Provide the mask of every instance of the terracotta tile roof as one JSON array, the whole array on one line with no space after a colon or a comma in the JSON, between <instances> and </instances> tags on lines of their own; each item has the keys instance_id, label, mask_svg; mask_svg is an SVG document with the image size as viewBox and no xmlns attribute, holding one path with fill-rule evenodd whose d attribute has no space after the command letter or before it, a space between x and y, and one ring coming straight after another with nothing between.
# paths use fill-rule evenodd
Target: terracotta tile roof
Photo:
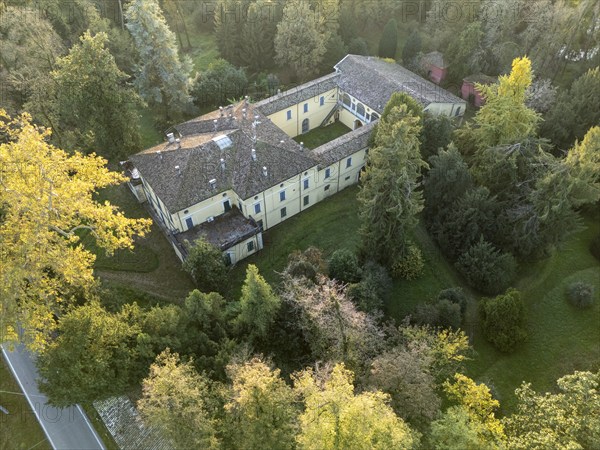
<instances>
[{"instance_id":1,"label":"terracotta tile roof","mask_svg":"<svg viewBox=\"0 0 600 450\"><path fill-rule=\"evenodd\" d=\"M220 117L218 111L173 127L181 133L180 143L165 143L140 152L130 158L145 180L172 213L182 210L229 189L233 189L243 199L251 197L318 164L311 152L292 140L251 104L240 102L230 109L235 120L226 117L218 119L216 131L213 117ZM214 139L221 136L228 136L233 144L222 150ZM256 128L256 142L253 142L255 114L260 122ZM251 148L255 149L256 161L252 160ZM242 108L246 108L246 120L243 116ZM267 168L267 177L263 173L263 166ZM224 160L224 169L220 159ZM216 180L213 187L211 180Z\"/></svg>"},{"instance_id":2,"label":"terracotta tile roof","mask_svg":"<svg viewBox=\"0 0 600 450\"><path fill-rule=\"evenodd\" d=\"M348 55L334 67L341 73L338 83L340 88L381 114L388 100L394 92L405 92L418 101L425 107L432 103L465 103L465 101L454 95L444 89L399 65L374 57L354 55Z\"/></svg>"}]
</instances>

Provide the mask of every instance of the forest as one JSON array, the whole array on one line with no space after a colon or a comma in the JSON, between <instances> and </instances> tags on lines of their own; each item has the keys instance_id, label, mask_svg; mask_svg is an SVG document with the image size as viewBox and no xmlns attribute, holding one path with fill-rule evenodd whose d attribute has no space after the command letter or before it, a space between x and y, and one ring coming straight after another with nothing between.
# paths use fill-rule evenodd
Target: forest
<instances>
[{"instance_id":1,"label":"forest","mask_svg":"<svg viewBox=\"0 0 600 450\"><path fill-rule=\"evenodd\" d=\"M0 341L23 342L36 354L41 388L53 405L87 404L124 393L134 401L143 420L167 438L173 448L282 449L464 449L597 448L600 437L600 141L600 5L592 0L412 0L226 0L204 1L149 0L0 1ZM347 53L380 57L427 77L420 61L431 50L443 53L449 73L440 86L458 95L464 77L482 73L498 81L477 87L485 101L479 109L470 104L463 121L432 115L405 92L392 95L371 137L365 173L350 202L357 208L348 222L328 223L338 240L301 239L230 269L220 251L203 239L195 242L183 267L149 246L159 232L148 217L115 194L125 183L119 162L159 141L168 127L248 96L253 102L330 72ZM560 331L546 330L562 351L576 355L552 366L530 369L553 373L552 387L525 379L478 377L480 365L521 355L540 338L539 317L559 313L585 336L574 349ZM152 292L121 281L146 264L148 275L177 272L177 293ZM451 282L431 283L439 266L451 273ZM132 261L121 279L114 274ZM106 273L123 284L106 283ZM578 268L553 272L561 264ZM545 312L536 307L543 296Z\"/></svg>"}]
</instances>

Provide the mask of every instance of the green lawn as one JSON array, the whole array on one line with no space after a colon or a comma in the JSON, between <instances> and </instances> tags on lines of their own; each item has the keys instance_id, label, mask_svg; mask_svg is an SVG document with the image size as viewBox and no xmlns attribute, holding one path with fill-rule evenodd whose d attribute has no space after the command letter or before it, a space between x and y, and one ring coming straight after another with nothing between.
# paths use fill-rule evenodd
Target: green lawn
<instances>
[{"instance_id":1,"label":"green lawn","mask_svg":"<svg viewBox=\"0 0 600 450\"><path fill-rule=\"evenodd\" d=\"M187 27L190 34L190 40L193 48L188 52L188 56L192 59L193 66L196 71L203 71L207 69L210 63L211 63L220 57L214 34L206 31L195 32L193 25Z\"/></svg>"},{"instance_id":2,"label":"green lawn","mask_svg":"<svg viewBox=\"0 0 600 450\"><path fill-rule=\"evenodd\" d=\"M307 133L298 136L293 139L297 142L303 142L306 148L313 149L333 140L351 131L352 130L339 121L325 127L319 127L312 130Z\"/></svg>"},{"instance_id":3,"label":"green lawn","mask_svg":"<svg viewBox=\"0 0 600 450\"><path fill-rule=\"evenodd\" d=\"M6 450L35 449L43 450L51 448L30 406L12 375L3 358L0 355L0 405L9 411L8 415L0 411L0 449Z\"/></svg>"},{"instance_id":4,"label":"green lawn","mask_svg":"<svg viewBox=\"0 0 600 450\"><path fill-rule=\"evenodd\" d=\"M596 215L585 219L586 229L572 236L561 249L549 258L522 268L522 275L515 285L522 293L528 312L529 341L509 356L498 352L485 341L479 331L474 335L474 346L478 355L469 365L469 374L474 377L491 385L505 412L511 411L515 404L514 390L523 381L530 381L535 389L546 391L554 388L556 379L575 370L600 370L600 265L588 251L589 241L600 232L600 222ZM595 285L596 298L594 306L586 310L577 310L566 301L565 288L574 280L584 280Z\"/></svg>"}]
</instances>

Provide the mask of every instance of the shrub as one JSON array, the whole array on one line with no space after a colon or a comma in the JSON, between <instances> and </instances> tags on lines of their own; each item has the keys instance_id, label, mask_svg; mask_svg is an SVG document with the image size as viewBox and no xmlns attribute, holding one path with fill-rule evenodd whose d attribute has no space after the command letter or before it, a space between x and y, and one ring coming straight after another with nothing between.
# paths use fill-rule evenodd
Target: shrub
<instances>
[{"instance_id":1,"label":"shrub","mask_svg":"<svg viewBox=\"0 0 600 450\"><path fill-rule=\"evenodd\" d=\"M200 290L204 292L218 292L223 293L227 284L226 282L227 270L222 253L218 248L208 242L203 238L198 238L189 249L189 254L183 264L183 269L191 275Z\"/></svg>"},{"instance_id":2,"label":"shrub","mask_svg":"<svg viewBox=\"0 0 600 450\"><path fill-rule=\"evenodd\" d=\"M439 320L439 312L436 304L430 303L423 303L416 306L415 311L412 316L412 322L418 325L429 325L436 326Z\"/></svg>"},{"instance_id":3,"label":"shrub","mask_svg":"<svg viewBox=\"0 0 600 450\"><path fill-rule=\"evenodd\" d=\"M577 308L586 308L590 307L593 303L594 297L594 288L591 284L581 281L577 281L570 284L567 289L567 293L569 301Z\"/></svg>"},{"instance_id":4,"label":"shrub","mask_svg":"<svg viewBox=\"0 0 600 450\"><path fill-rule=\"evenodd\" d=\"M364 266L362 271L363 277L359 283L351 284L348 288L347 292L349 297L360 310L371 313L380 311L384 303L391 288L392 283L386 269L382 266L372 261L368 261Z\"/></svg>"},{"instance_id":5,"label":"shrub","mask_svg":"<svg viewBox=\"0 0 600 450\"><path fill-rule=\"evenodd\" d=\"M516 272L517 264L515 258L509 253L503 253L498 250L491 244L481 239L479 242L470 247L468 251L460 256L456 264L457 268L465 278L469 284L483 293L490 295L497 294L505 290L510 284L514 278Z\"/></svg>"},{"instance_id":6,"label":"shrub","mask_svg":"<svg viewBox=\"0 0 600 450\"><path fill-rule=\"evenodd\" d=\"M365 55L365 56L369 54L368 45L364 38L358 37L352 39L349 43L348 48L348 53L358 55Z\"/></svg>"},{"instance_id":7,"label":"shrub","mask_svg":"<svg viewBox=\"0 0 600 450\"><path fill-rule=\"evenodd\" d=\"M445 289L439 292L437 299L439 301L443 300L447 300L451 302L459 305L460 309L461 315L465 315L467 304L467 300L466 296L463 291L461 287L454 287Z\"/></svg>"},{"instance_id":8,"label":"shrub","mask_svg":"<svg viewBox=\"0 0 600 450\"><path fill-rule=\"evenodd\" d=\"M484 335L488 341L492 343L497 349L503 352L510 352L527 338L527 334L525 326L525 308L519 292L513 289L509 289L505 294L492 298L484 298L480 304L480 313Z\"/></svg>"},{"instance_id":9,"label":"shrub","mask_svg":"<svg viewBox=\"0 0 600 450\"><path fill-rule=\"evenodd\" d=\"M599 261L600 261L600 234L598 234L591 242L589 247L590 251L595 258Z\"/></svg>"},{"instance_id":10,"label":"shrub","mask_svg":"<svg viewBox=\"0 0 600 450\"><path fill-rule=\"evenodd\" d=\"M461 324L462 320L462 316L461 312L460 305L452 302L446 299L441 299L443 300L437 302L436 306L438 313L438 320L436 325L445 328L459 328Z\"/></svg>"},{"instance_id":11,"label":"shrub","mask_svg":"<svg viewBox=\"0 0 600 450\"><path fill-rule=\"evenodd\" d=\"M304 277L315 282L318 274L324 273L325 263L322 256L322 251L315 247L310 247L303 252L298 250L291 253L288 257L288 264L284 270L283 274L295 278L299 278Z\"/></svg>"},{"instance_id":12,"label":"shrub","mask_svg":"<svg viewBox=\"0 0 600 450\"><path fill-rule=\"evenodd\" d=\"M421 250L414 245L410 245L404 257L398 261L395 262L392 267L392 276L395 278L402 278L408 280L416 279L422 275L424 266L424 262Z\"/></svg>"},{"instance_id":13,"label":"shrub","mask_svg":"<svg viewBox=\"0 0 600 450\"><path fill-rule=\"evenodd\" d=\"M361 271L357 256L351 251L347 249L341 249L335 251L329 260L329 278L346 283L355 283L359 281L361 277Z\"/></svg>"}]
</instances>

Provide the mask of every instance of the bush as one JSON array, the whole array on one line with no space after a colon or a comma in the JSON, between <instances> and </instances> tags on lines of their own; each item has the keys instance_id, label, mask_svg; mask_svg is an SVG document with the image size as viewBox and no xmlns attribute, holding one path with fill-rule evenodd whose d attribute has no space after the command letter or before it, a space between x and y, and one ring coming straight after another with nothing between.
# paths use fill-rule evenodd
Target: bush
<instances>
[{"instance_id":1,"label":"bush","mask_svg":"<svg viewBox=\"0 0 600 450\"><path fill-rule=\"evenodd\" d=\"M364 266L362 271L363 277L359 283L351 284L348 288L348 296L361 311L370 312L370 313L380 311L391 289L392 282L385 268L373 261L368 261Z\"/></svg>"},{"instance_id":2,"label":"bush","mask_svg":"<svg viewBox=\"0 0 600 450\"><path fill-rule=\"evenodd\" d=\"M600 261L600 234L598 234L591 242L589 247L590 251L595 258L599 261Z\"/></svg>"},{"instance_id":3,"label":"bush","mask_svg":"<svg viewBox=\"0 0 600 450\"><path fill-rule=\"evenodd\" d=\"M401 259L393 264L392 269L392 276L395 278L402 278L408 280L416 279L422 275L424 267L424 262L421 250L414 245L410 245L405 256Z\"/></svg>"},{"instance_id":4,"label":"bush","mask_svg":"<svg viewBox=\"0 0 600 450\"><path fill-rule=\"evenodd\" d=\"M486 297L481 301L480 308L480 313L482 321L483 332L487 340L493 344L497 349L503 352L509 352L515 349L516 346L526 340L527 336L527 332L525 326L525 308L519 292L512 289L503 294L491 299Z\"/></svg>"},{"instance_id":5,"label":"bush","mask_svg":"<svg viewBox=\"0 0 600 450\"><path fill-rule=\"evenodd\" d=\"M353 39L349 42L348 49L348 54L363 55L367 56L369 54L368 45L364 38L358 37Z\"/></svg>"},{"instance_id":6,"label":"bush","mask_svg":"<svg viewBox=\"0 0 600 450\"><path fill-rule=\"evenodd\" d=\"M222 253L217 247L207 242L203 237L196 240L189 250L188 256L183 264L183 269L191 275L198 287L203 292L216 292L223 293L227 285L226 280L227 274L227 270Z\"/></svg>"},{"instance_id":7,"label":"bush","mask_svg":"<svg viewBox=\"0 0 600 450\"><path fill-rule=\"evenodd\" d=\"M460 305L452 302L446 299L441 299L443 300L437 302L436 306L438 313L438 320L436 325L445 328L459 328L461 324L462 320Z\"/></svg>"},{"instance_id":8,"label":"bush","mask_svg":"<svg viewBox=\"0 0 600 450\"><path fill-rule=\"evenodd\" d=\"M469 284L485 294L492 295L504 291L510 284L514 278L516 272L517 264L515 258L509 253L503 253L498 250L491 244L482 239L477 243L470 247L468 251L460 256L456 264L457 268L465 278Z\"/></svg>"},{"instance_id":9,"label":"bush","mask_svg":"<svg viewBox=\"0 0 600 450\"><path fill-rule=\"evenodd\" d=\"M577 308L586 308L590 307L593 303L594 299L594 288L591 284L581 281L577 281L570 284L567 289L567 293L569 301Z\"/></svg>"},{"instance_id":10,"label":"bush","mask_svg":"<svg viewBox=\"0 0 600 450\"><path fill-rule=\"evenodd\" d=\"M299 278L303 277L314 282L316 279L318 274L324 274L325 263L322 256L322 251L315 247L310 247L303 252L298 250L291 253L288 257L288 264L284 270L283 274L295 278Z\"/></svg>"},{"instance_id":11,"label":"bush","mask_svg":"<svg viewBox=\"0 0 600 450\"><path fill-rule=\"evenodd\" d=\"M361 277L361 271L357 256L352 251L345 249L335 250L329 261L329 277L338 281L349 283L355 283L359 281Z\"/></svg>"},{"instance_id":12,"label":"bush","mask_svg":"<svg viewBox=\"0 0 600 450\"><path fill-rule=\"evenodd\" d=\"M465 314L467 306L467 300L466 296L463 291L461 287L455 287L449 288L440 291L437 298L439 300L437 301L446 300L459 305L460 309L461 315Z\"/></svg>"},{"instance_id":13,"label":"bush","mask_svg":"<svg viewBox=\"0 0 600 450\"><path fill-rule=\"evenodd\" d=\"M439 312L436 304L430 303L423 303L416 306L415 311L411 316L412 322L418 325L429 325L436 326L439 320Z\"/></svg>"}]
</instances>

